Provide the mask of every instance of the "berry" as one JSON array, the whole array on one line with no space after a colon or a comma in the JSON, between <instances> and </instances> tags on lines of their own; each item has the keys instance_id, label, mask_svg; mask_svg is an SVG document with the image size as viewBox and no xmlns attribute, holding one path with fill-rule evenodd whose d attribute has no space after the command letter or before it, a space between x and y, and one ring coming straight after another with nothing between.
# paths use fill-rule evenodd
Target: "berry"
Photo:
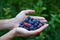
<instances>
[{"instance_id":1,"label":"berry","mask_svg":"<svg viewBox=\"0 0 60 40\"><path fill-rule=\"evenodd\" d=\"M36 24L35 22L34 26L38 26L37 22Z\"/></svg>"},{"instance_id":2,"label":"berry","mask_svg":"<svg viewBox=\"0 0 60 40\"><path fill-rule=\"evenodd\" d=\"M39 28L45 24L44 22L34 19L29 16L23 21L25 22L21 22L19 26L20 27L24 28L30 31L31 30L35 30Z\"/></svg>"},{"instance_id":3,"label":"berry","mask_svg":"<svg viewBox=\"0 0 60 40\"><path fill-rule=\"evenodd\" d=\"M28 31L29 29L29 28L25 26L23 28L27 29Z\"/></svg>"},{"instance_id":4,"label":"berry","mask_svg":"<svg viewBox=\"0 0 60 40\"><path fill-rule=\"evenodd\" d=\"M31 18L31 22L32 21L35 19Z\"/></svg>"},{"instance_id":5,"label":"berry","mask_svg":"<svg viewBox=\"0 0 60 40\"><path fill-rule=\"evenodd\" d=\"M19 26L19 27L23 27L24 22L21 22Z\"/></svg>"},{"instance_id":6,"label":"berry","mask_svg":"<svg viewBox=\"0 0 60 40\"><path fill-rule=\"evenodd\" d=\"M30 27L31 25L32 24L24 23L24 26Z\"/></svg>"},{"instance_id":7,"label":"berry","mask_svg":"<svg viewBox=\"0 0 60 40\"><path fill-rule=\"evenodd\" d=\"M26 18L30 20L32 18L29 16Z\"/></svg>"},{"instance_id":8,"label":"berry","mask_svg":"<svg viewBox=\"0 0 60 40\"><path fill-rule=\"evenodd\" d=\"M26 18L24 22L28 22L28 18L27 20Z\"/></svg>"},{"instance_id":9,"label":"berry","mask_svg":"<svg viewBox=\"0 0 60 40\"><path fill-rule=\"evenodd\" d=\"M32 26L31 25L30 30L34 30L34 26Z\"/></svg>"},{"instance_id":10,"label":"berry","mask_svg":"<svg viewBox=\"0 0 60 40\"><path fill-rule=\"evenodd\" d=\"M37 20L36 24L39 25L39 22Z\"/></svg>"},{"instance_id":11,"label":"berry","mask_svg":"<svg viewBox=\"0 0 60 40\"><path fill-rule=\"evenodd\" d=\"M35 19L31 22L36 23L38 21Z\"/></svg>"},{"instance_id":12,"label":"berry","mask_svg":"<svg viewBox=\"0 0 60 40\"><path fill-rule=\"evenodd\" d=\"M33 23L30 19L28 23L30 24L34 24Z\"/></svg>"},{"instance_id":13,"label":"berry","mask_svg":"<svg viewBox=\"0 0 60 40\"><path fill-rule=\"evenodd\" d=\"M21 22L20 25L23 25L24 23L25 22Z\"/></svg>"}]
</instances>

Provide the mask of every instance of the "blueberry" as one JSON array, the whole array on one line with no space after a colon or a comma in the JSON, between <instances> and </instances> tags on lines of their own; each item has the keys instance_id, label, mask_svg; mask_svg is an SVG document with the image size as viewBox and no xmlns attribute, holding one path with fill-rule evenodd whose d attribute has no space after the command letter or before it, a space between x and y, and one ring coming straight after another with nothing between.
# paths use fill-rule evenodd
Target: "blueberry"
<instances>
[{"instance_id":1,"label":"blueberry","mask_svg":"<svg viewBox=\"0 0 60 40\"><path fill-rule=\"evenodd\" d=\"M23 27L25 25L19 25L19 27Z\"/></svg>"},{"instance_id":2,"label":"blueberry","mask_svg":"<svg viewBox=\"0 0 60 40\"><path fill-rule=\"evenodd\" d=\"M30 30L34 30L34 26L32 26L31 25Z\"/></svg>"},{"instance_id":3,"label":"blueberry","mask_svg":"<svg viewBox=\"0 0 60 40\"><path fill-rule=\"evenodd\" d=\"M35 27L39 25L37 24L36 22L34 25Z\"/></svg>"},{"instance_id":4,"label":"blueberry","mask_svg":"<svg viewBox=\"0 0 60 40\"><path fill-rule=\"evenodd\" d=\"M25 22L21 22L20 25L23 25L24 23Z\"/></svg>"},{"instance_id":5,"label":"blueberry","mask_svg":"<svg viewBox=\"0 0 60 40\"><path fill-rule=\"evenodd\" d=\"M30 17L29 15L27 18L28 20L32 18Z\"/></svg>"},{"instance_id":6,"label":"blueberry","mask_svg":"<svg viewBox=\"0 0 60 40\"><path fill-rule=\"evenodd\" d=\"M37 27L37 29L41 27L42 25L39 24Z\"/></svg>"},{"instance_id":7,"label":"blueberry","mask_svg":"<svg viewBox=\"0 0 60 40\"><path fill-rule=\"evenodd\" d=\"M33 24L33 23L30 19L28 23Z\"/></svg>"},{"instance_id":8,"label":"blueberry","mask_svg":"<svg viewBox=\"0 0 60 40\"><path fill-rule=\"evenodd\" d=\"M37 20L36 24L39 25L39 22Z\"/></svg>"},{"instance_id":9,"label":"blueberry","mask_svg":"<svg viewBox=\"0 0 60 40\"><path fill-rule=\"evenodd\" d=\"M31 18L30 17L29 15L25 20L26 21L23 21L28 23Z\"/></svg>"},{"instance_id":10,"label":"blueberry","mask_svg":"<svg viewBox=\"0 0 60 40\"><path fill-rule=\"evenodd\" d=\"M32 21L30 20L27 22L30 23Z\"/></svg>"},{"instance_id":11,"label":"blueberry","mask_svg":"<svg viewBox=\"0 0 60 40\"><path fill-rule=\"evenodd\" d=\"M23 27L28 30L30 29L26 26Z\"/></svg>"},{"instance_id":12,"label":"blueberry","mask_svg":"<svg viewBox=\"0 0 60 40\"><path fill-rule=\"evenodd\" d=\"M27 17L24 21L24 22L28 22L28 18Z\"/></svg>"},{"instance_id":13,"label":"blueberry","mask_svg":"<svg viewBox=\"0 0 60 40\"><path fill-rule=\"evenodd\" d=\"M33 29L36 30L36 28Z\"/></svg>"},{"instance_id":14,"label":"blueberry","mask_svg":"<svg viewBox=\"0 0 60 40\"><path fill-rule=\"evenodd\" d=\"M31 22L32 21L35 19L31 18Z\"/></svg>"},{"instance_id":15,"label":"blueberry","mask_svg":"<svg viewBox=\"0 0 60 40\"><path fill-rule=\"evenodd\" d=\"M34 18L33 23L36 23L38 21L35 19Z\"/></svg>"},{"instance_id":16,"label":"blueberry","mask_svg":"<svg viewBox=\"0 0 60 40\"><path fill-rule=\"evenodd\" d=\"M38 29L38 26L37 26L33 28L35 29L34 30Z\"/></svg>"},{"instance_id":17,"label":"blueberry","mask_svg":"<svg viewBox=\"0 0 60 40\"><path fill-rule=\"evenodd\" d=\"M34 30L38 29L37 25L34 29Z\"/></svg>"},{"instance_id":18,"label":"blueberry","mask_svg":"<svg viewBox=\"0 0 60 40\"><path fill-rule=\"evenodd\" d=\"M29 16L23 21L25 22L21 22L19 26L20 27L22 27L30 31L33 30L35 30L39 28L45 24L44 22L34 19Z\"/></svg>"},{"instance_id":19,"label":"blueberry","mask_svg":"<svg viewBox=\"0 0 60 40\"><path fill-rule=\"evenodd\" d=\"M19 26L19 27L23 27L24 22L21 22Z\"/></svg>"},{"instance_id":20,"label":"blueberry","mask_svg":"<svg viewBox=\"0 0 60 40\"><path fill-rule=\"evenodd\" d=\"M40 21L37 22L40 23Z\"/></svg>"}]
</instances>

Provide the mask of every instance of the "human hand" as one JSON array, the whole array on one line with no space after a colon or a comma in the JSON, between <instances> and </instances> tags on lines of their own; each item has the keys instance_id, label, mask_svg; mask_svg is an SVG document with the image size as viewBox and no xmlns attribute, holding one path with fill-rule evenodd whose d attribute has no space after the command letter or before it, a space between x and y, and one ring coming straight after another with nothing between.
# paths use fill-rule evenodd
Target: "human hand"
<instances>
[{"instance_id":1,"label":"human hand","mask_svg":"<svg viewBox=\"0 0 60 40\"><path fill-rule=\"evenodd\" d=\"M46 24L44 25L38 29L33 31L28 31L27 29L21 28L19 27L15 28L16 34L16 36L24 37L33 36L39 34L40 34L41 31L45 29L48 25L49 24Z\"/></svg>"},{"instance_id":2,"label":"human hand","mask_svg":"<svg viewBox=\"0 0 60 40\"><path fill-rule=\"evenodd\" d=\"M21 11L13 20L10 20L13 22L10 22L14 24L15 25L11 27L18 27L20 22L24 21L28 16L27 14L32 14L36 11L32 10L25 10ZM47 21L44 17L34 16L29 16L32 18L37 19L44 22L48 22Z\"/></svg>"},{"instance_id":3,"label":"human hand","mask_svg":"<svg viewBox=\"0 0 60 40\"><path fill-rule=\"evenodd\" d=\"M44 25L38 29L33 31L29 31L23 28L18 27L13 29L4 35L0 37L0 40L11 40L15 37L17 36L24 37L28 37L29 36L30 37L35 35L40 34L41 31L45 29L48 25L49 24L46 24Z\"/></svg>"}]
</instances>

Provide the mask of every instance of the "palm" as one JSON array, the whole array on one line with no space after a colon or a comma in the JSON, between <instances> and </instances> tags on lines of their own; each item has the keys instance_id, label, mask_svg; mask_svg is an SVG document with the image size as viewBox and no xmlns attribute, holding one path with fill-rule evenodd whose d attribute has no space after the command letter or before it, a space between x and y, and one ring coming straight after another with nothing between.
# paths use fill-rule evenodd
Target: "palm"
<instances>
[{"instance_id":1,"label":"palm","mask_svg":"<svg viewBox=\"0 0 60 40\"><path fill-rule=\"evenodd\" d=\"M38 29L33 31L29 31L23 28L18 28L20 27L16 28L17 36L25 37L29 36L33 36L39 34L40 34L41 31L45 29L48 25L49 24L46 24L44 25Z\"/></svg>"}]
</instances>

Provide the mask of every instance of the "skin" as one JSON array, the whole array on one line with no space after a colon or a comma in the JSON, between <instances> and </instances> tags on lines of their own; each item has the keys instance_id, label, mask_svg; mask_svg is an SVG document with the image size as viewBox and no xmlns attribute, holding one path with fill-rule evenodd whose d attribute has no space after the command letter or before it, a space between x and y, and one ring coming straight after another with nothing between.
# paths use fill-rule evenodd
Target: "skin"
<instances>
[{"instance_id":1,"label":"skin","mask_svg":"<svg viewBox=\"0 0 60 40\"><path fill-rule=\"evenodd\" d=\"M28 16L27 15L27 14L31 14L35 12L34 10L25 10L21 11L18 15L17 13L17 16L11 19L1 20L0 21L0 30L9 29L11 29L11 31L9 31L9 32L5 34L0 37L0 40L11 40L15 37L18 36L23 37L27 37L33 35L33 36L39 34L40 34L41 31L45 29L48 25L48 24L43 25L42 27L38 29L33 31L29 31L23 28L18 27L20 22L24 21ZM30 17L36 19L44 21L42 22L47 22L45 18L43 17L34 16L30 16Z\"/></svg>"}]
</instances>

